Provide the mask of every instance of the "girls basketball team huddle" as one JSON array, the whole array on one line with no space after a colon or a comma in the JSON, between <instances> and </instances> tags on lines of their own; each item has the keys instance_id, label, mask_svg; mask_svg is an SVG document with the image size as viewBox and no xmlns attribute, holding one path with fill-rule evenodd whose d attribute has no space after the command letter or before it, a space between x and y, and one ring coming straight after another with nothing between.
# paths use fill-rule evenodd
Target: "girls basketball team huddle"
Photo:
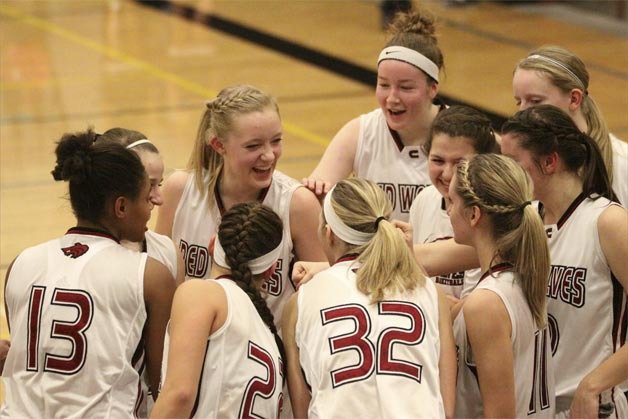
<instances>
[{"instance_id":1,"label":"girls basketball team huddle","mask_svg":"<svg viewBox=\"0 0 628 419\"><path fill-rule=\"evenodd\" d=\"M206 103L187 169L173 173L160 188L165 167L156 145L138 131L116 128L99 135L91 131L63 135L57 145L53 179L67 182L76 224L63 236L23 251L8 268L4 296L12 342L1 342L0 363L6 394L0 417L299 417L628 417L628 358L627 335L628 241L628 145L611 134L588 91L589 76L581 59L561 47L540 47L518 63L513 74L513 93L520 110L495 131L486 116L472 108L438 103L439 77L445 61L436 41L433 17L423 11L398 15L391 28L392 37L379 56L376 95L380 108L349 121L334 137L311 176L299 182L275 169L282 153L282 125L278 105L271 96L250 85L230 86ZM155 232L146 228L154 205L160 206Z\"/></svg>"}]
</instances>

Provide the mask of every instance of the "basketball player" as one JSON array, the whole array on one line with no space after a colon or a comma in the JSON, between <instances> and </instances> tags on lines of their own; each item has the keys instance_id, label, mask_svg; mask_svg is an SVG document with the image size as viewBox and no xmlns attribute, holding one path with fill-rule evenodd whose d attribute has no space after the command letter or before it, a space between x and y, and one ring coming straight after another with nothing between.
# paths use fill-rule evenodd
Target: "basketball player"
<instances>
[{"instance_id":1,"label":"basketball player","mask_svg":"<svg viewBox=\"0 0 628 419\"><path fill-rule=\"evenodd\" d=\"M272 97L251 86L241 85L223 89L215 99L208 102L199 128L195 147L190 158L188 171L177 171L166 180L164 187L164 205L160 208L156 231L170 236L183 252L187 278L208 278L211 261L208 245L211 237L216 233L222 214L237 203L259 201L272 208L282 219L284 227L283 247L275 273L263 286L269 306L279 327L281 314L285 301L295 290L288 273L293 260L321 260L325 257L319 245L314 239L320 205L312 193L297 182L275 169L282 152L282 127L277 105Z\"/></svg>"},{"instance_id":2,"label":"basketball player","mask_svg":"<svg viewBox=\"0 0 628 419\"><path fill-rule=\"evenodd\" d=\"M260 293L260 285L272 276L282 248L282 222L272 210L256 202L236 204L223 215L213 250L212 281L191 280L179 287L175 296L169 330L170 335L168 360L163 389L152 413L153 418L193 417L198 418L257 417L278 418L283 398L282 388L284 379L282 347L272 315Z\"/></svg>"},{"instance_id":3,"label":"basketball player","mask_svg":"<svg viewBox=\"0 0 628 419\"><path fill-rule=\"evenodd\" d=\"M337 183L324 199L319 236L332 267L319 273L290 299L283 317L284 340L286 347L290 396L295 417L449 417L453 415L455 400L455 353L449 312L444 296L431 281L425 279L403 240L389 220L392 208L383 191L374 182L352 177Z\"/></svg>"},{"instance_id":4,"label":"basketball player","mask_svg":"<svg viewBox=\"0 0 628 419\"><path fill-rule=\"evenodd\" d=\"M0 410L0 417L28 417L35 418L132 417L141 399L139 372L146 366L152 391L157 394L162 356L164 335L175 285L167 268L145 254L130 250L120 245L120 240L138 242L143 239L152 208L149 180L138 156L118 144L94 142L96 134L88 132L63 135L56 148L57 164L52 172L54 179L68 181L70 199L77 222L64 236L25 250L14 260L7 273L5 300L12 340L3 375L6 393L5 403Z\"/></svg>"},{"instance_id":5,"label":"basketball player","mask_svg":"<svg viewBox=\"0 0 628 419\"><path fill-rule=\"evenodd\" d=\"M448 190L457 164L464 159L469 159L476 154L496 152L498 147L490 120L480 112L472 108L464 106L454 106L439 113L432 124L430 137L422 149L428 156L428 166L431 185L415 198L410 210L410 222L413 227L413 243L429 243L453 237L453 231L447 211L448 205ZM480 278L482 272L478 269L458 272L433 277L434 282L454 301L467 294Z\"/></svg>"},{"instance_id":6,"label":"basketball player","mask_svg":"<svg viewBox=\"0 0 628 419\"><path fill-rule=\"evenodd\" d=\"M140 158L149 177L151 188L151 202L156 206L163 205L163 198L161 190L161 185L163 181L164 166L162 158L157 147L140 132L123 128L112 128L99 136L97 141L112 141L118 143L135 152ZM184 281L184 268L181 254L170 237L147 230L143 241L138 243L121 242L126 246L145 252L151 257L167 266L178 285Z\"/></svg>"},{"instance_id":7,"label":"basketball player","mask_svg":"<svg viewBox=\"0 0 628 419\"><path fill-rule=\"evenodd\" d=\"M393 218L408 221L410 206L416 195L430 183L427 166L427 157L421 147L428 139L430 127L435 117L446 106L435 102L439 87L439 74L444 65L443 56L436 39L435 17L430 13L424 11L398 15L390 28L392 36L378 58L378 75L376 95L380 108L349 121L333 138L318 165L308 178L303 179L303 183L318 195L326 193L332 185L351 174L377 183L386 193L393 207Z\"/></svg>"},{"instance_id":8,"label":"basketball player","mask_svg":"<svg viewBox=\"0 0 628 419\"><path fill-rule=\"evenodd\" d=\"M605 382L611 372L607 369L601 369L601 365L623 356L618 350L624 345L627 330L626 293L628 286L628 240L628 215L625 209L611 201L613 193L600 152L595 142L587 135L581 132L569 116L558 108L548 105L539 105L519 112L505 123L502 129L502 152L511 156L528 172L534 184L534 196L540 201L551 257L550 281L547 291L549 320L556 373L556 396L557 416L563 417L567 415L579 383L589 374L599 374ZM609 397L615 405L615 417L628 417L628 409L625 396L618 387L609 389Z\"/></svg>"},{"instance_id":9,"label":"basketball player","mask_svg":"<svg viewBox=\"0 0 628 419\"><path fill-rule=\"evenodd\" d=\"M547 104L557 106L572 118L580 130L587 133L597 144L602 154L607 171L617 198L624 207L628 204L628 143L619 139L610 132L597 105L589 92L589 74L583 61L569 50L556 46L543 46L533 51L516 65L513 77L513 90L516 103L520 110L539 104Z\"/></svg>"},{"instance_id":10,"label":"basketball player","mask_svg":"<svg viewBox=\"0 0 628 419\"><path fill-rule=\"evenodd\" d=\"M554 385L547 320L545 291L547 286L550 264L548 247L542 222L531 202L531 187L524 171L512 159L494 154L484 154L459 163L449 189L449 212L456 242L472 246L477 252L483 274L463 303L462 310L455 319L454 328L458 353L458 367L456 417L485 417L550 418L554 416Z\"/></svg>"}]
</instances>

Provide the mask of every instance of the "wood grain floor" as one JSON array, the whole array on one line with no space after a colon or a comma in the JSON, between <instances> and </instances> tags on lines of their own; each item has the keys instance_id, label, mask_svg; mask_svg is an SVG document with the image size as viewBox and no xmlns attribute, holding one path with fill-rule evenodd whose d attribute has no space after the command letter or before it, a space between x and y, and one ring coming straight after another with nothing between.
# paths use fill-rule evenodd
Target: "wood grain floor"
<instances>
[{"instance_id":1,"label":"wood grain floor","mask_svg":"<svg viewBox=\"0 0 628 419\"><path fill-rule=\"evenodd\" d=\"M310 173L334 133L348 120L375 107L373 87L300 59L209 27L200 22L132 1L115 0L27 1L1 0L0 7L0 275L4 278L7 266L22 249L60 235L73 223L63 184L55 183L49 173L54 163L54 142L64 132L82 130L91 125L100 132L116 125L141 130L160 147L169 172L185 165L205 98L212 98L223 86L249 82L277 96L285 128L285 144L280 169L298 179ZM531 49L544 43L560 44L577 53L587 64L591 74L590 93L599 104L613 132L628 139L628 41L624 37L565 23L496 3L480 2L464 7L448 7L444 1L421 2L436 13L440 20L440 42L446 59L446 78L441 84L442 94L506 117L515 111L510 84L513 67ZM305 0L221 1L178 1L173 7L195 8L200 16L211 14L373 70L376 58L386 38L379 26L379 11L375 1L351 0ZM3 310L0 316L0 337L9 337Z\"/></svg>"}]
</instances>

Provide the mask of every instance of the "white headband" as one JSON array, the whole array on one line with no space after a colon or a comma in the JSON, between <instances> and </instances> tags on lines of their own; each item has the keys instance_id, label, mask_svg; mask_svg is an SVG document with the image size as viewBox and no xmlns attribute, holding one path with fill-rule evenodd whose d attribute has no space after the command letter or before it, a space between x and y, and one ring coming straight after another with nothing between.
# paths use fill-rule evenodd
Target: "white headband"
<instances>
[{"instance_id":1,"label":"white headband","mask_svg":"<svg viewBox=\"0 0 628 419\"><path fill-rule=\"evenodd\" d=\"M380 54L378 60L378 65L384 60L395 60L405 62L418 68L425 72L428 75L437 82L439 82L439 70L437 65L427 57L412 49L399 46L390 46L383 49Z\"/></svg>"},{"instance_id":2,"label":"white headband","mask_svg":"<svg viewBox=\"0 0 628 419\"><path fill-rule=\"evenodd\" d=\"M526 59L536 59L547 62L559 67L565 71L575 80L582 86L583 90L587 90L584 84L578 76L574 73L564 64L556 60L549 57L537 54L534 54L527 57Z\"/></svg>"},{"instance_id":3,"label":"white headband","mask_svg":"<svg viewBox=\"0 0 628 419\"><path fill-rule=\"evenodd\" d=\"M140 139L126 146L126 149L131 149L137 146L148 143L152 143L147 139Z\"/></svg>"},{"instance_id":4,"label":"white headband","mask_svg":"<svg viewBox=\"0 0 628 419\"><path fill-rule=\"evenodd\" d=\"M249 261L247 264L252 274L259 274L264 272L274 265L279 258L283 245L283 239L276 248L265 254ZM214 249L213 258L215 263L224 268L231 269L231 268L226 261L226 256L219 240L218 235L216 235L214 243Z\"/></svg>"},{"instance_id":5,"label":"white headband","mask_svg":"<svg viewBox=\"0 0 628 419\"><path fill-rule=\"evenodd\" d=\"M334 187L326 194L323 205L323 209L326 222L334 233L342 240L351 244L362 245L368 243L373 237L375 233L364 233L347 226L338 216L334 210L331 201L331 196L336 187Z\"/></svg>"}]
</instances>

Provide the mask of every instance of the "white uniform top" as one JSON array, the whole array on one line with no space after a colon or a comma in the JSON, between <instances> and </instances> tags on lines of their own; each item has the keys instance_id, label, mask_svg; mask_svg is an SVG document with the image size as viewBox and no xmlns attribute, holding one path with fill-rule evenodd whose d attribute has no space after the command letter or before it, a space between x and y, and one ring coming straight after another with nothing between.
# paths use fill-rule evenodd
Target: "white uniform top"
<instances>
[{"instance_id":1,"label":"white uniform top","mask_svg":"<svg viewBox=\"0 0 628 419\"><path fill-rule=\"evenodd\" d=\"M453 228L445 207L444 199L435 186L429 185L413 201L410 211L410 222L413 227L413 244L430 243L453 238ZM466 296L478 282L481 275L480 268L437 276L430 278L438 284L445 293L460 298Z\"/></svg>"},{"instance_id":2,"label":"white uniform top","mask_svg":"<svg viewBox=\"0 0 628 419\"><path fill-rule=\"evenodd\" d=\"M224 276L215 281L224 288L227 301L227 315L224 325L209 337L192 417L197 418L277 418L283 401L283 363L274 336L257 312L251 300L237 284ZM163 371L163 376L167 376L167 364ZM167 359L168 345L163 358Z\"/></svg>"},{"instance_id":3,"label":"white uniform top","mask_svg":"<svg viewBox=\"0 0 628 419\"><path fill-rule=\"evenodd\" d=\"M597 226L599 216L611 203L608 199L601 197L595 200L580 195L570 206L557 224L545 226L547 234L552 266L548 288L548 309L555 365L556 377L557 412L568 409L578 384L585 375L598 366L624 344L627 330L626 294L618 280L612 275L600 244ZM620 412L618 417L628 417L628 411Z\"/></svg>"},{"instance_id":4,"label":"white uniform top","mask_svg":"<svg viewBox=\"0 0 628 419\"><path fill-rule=\"evenodd\" d=\"M521 288L518 284L519 278L518 274L504 270L509 269L509 265L503 264L494 266L493 275L485 274L475 289L487 289L498 295L507 310L510 319L512 331L511 338L513 358L516 409L515 418L549 418L554 416L555 409L554 392L554 379L550 349L548 328L538 329ZM454 321L454 332L458 353L458 367L456 409L456 418L477 418L483 416L483 406L473 352L468 340L464 315L462 309Z\"/></svg>"},{"instance_id":5,"label":"white uniform top","mask_svg":"<svg viewBox=\"0 0 628 419\"><path fill-rule=\"evenodd\" d=\"M613 178L612 187L620 202L624 207L628 207L628 143L621 140L612 134L610 134L611 145L613 152Z\"/></svg>"},{"instance_id":6,"label":"white uniform top","mask_svg":"<svg viewBox=\"0 0 628 419\"><path fill-rule=\"evenodd\" d=\"M25 250L16 258L10 273L5 295L11 329L11 346L3 373L6 394L0 417L63 418L115 418L132 417L140 397L139 374L134 367L143 357L141 338L146 316L142 282L147 255L121 247L112 237L101 231L73 228L65 236Z\"/></svg>"},{"instance_id":7,"label":"white uniform top","mask_svg":"<svg viewBox=\"0 0 628 419\"><path fill-rule=\"evenodd\" d=\"M298 294L298 315L295 338L300 351L300 362L312 391L309 413L309 418L365 418L444 417L444 409L440 391L439 364L440 351L438 299L434 284L427 280L425 287L388 297L377 304L370 304L370 298L357 290L355 268L359 266L352 258L342 258L330 268L319 273L309 282L302 286Z\"/></svg>"},{"instance_id":8,"label":"white uniform top","mask_svg":"<svg viewBox=\"0 0 628 419\"><path fill-rule=\"evenodd\" d=\"M217 202L215 194L212 198L215 202L210 210L206 193L200 193L195 183L195 176L190 174L175 213L172 231L172 238L182 251L185 265L186 278L208 278L211 266L211 258L208 248L210 240L217 232L221 218L221 202ZM294 256L292 239L290 227L290 206L293 193L297 188L303 186L298 182L275 169L272 178L272 182L264 197L262 203L273 209L283 222L283 248L277 263L277 269L271 278L264 284L263 289L267 292L266 301L274 317L278 330L280 326L284 303L296 290L289 273Z\"/></svg>"},{"instance_id":9,"label":"white uniform top","mask_svg":"<svg viewBox=\"0 0 628 419\"><path fill-rule=\"evenodd\" d=\"M415 197L422 189L431 184L428 172L427 157L419 145L404 147L397 133L389 129L383 111L379 108L371 112L360 116L360 127L358 141L353 170L356 176L370 180L378 184L386 193L393 207L392 217L407 222L409 217L410 206Z\"/></svg>"},{"instance_id":10,"label":"white uniform top","mask_svg":"<svg viewBox=\"0 0 628 419\"><path fill-rule=\"evenodd\" d=\"M147 230L145 233L146 249L147 254L161 263L168 268L174 279L176 279L177 275L177 270L178 260L177 249L174 243L170 237L155 232L151 230Z\"/></svg>"}]
</instances>

